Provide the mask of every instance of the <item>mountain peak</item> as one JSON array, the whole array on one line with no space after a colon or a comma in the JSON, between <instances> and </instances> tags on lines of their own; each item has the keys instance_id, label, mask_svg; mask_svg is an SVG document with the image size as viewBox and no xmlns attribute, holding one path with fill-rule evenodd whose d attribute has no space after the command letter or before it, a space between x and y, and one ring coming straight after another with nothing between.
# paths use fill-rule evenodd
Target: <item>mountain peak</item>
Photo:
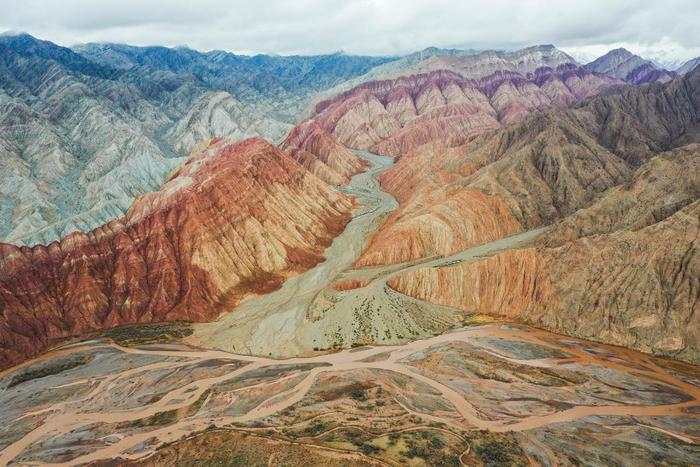
<instances>
[{"instance_id":1,"label":"mountain peak","mask_svg":"<svg viewBox=\"0 0 700 467\"><path fill-rule=\"evenodd\" d=\"M645 75L650 76L648 72L662 71L662 73L652 73L657 78L667 75L666 71L660 69L650 61L631 52L624 48L620 47L612 50L585 65L585 68L593 72L605 74L618 79L627 80L629 76L635 77L635 84L638 84L636 80L642 67L645 71Z\"/></svg>"},{"instance_id":2,"label":"mountain peak","mask_svg":"<svg viewBox=\"0 0 700 467\"><path fill-rule=\"evenodd\" d=\"M0 37L9 37L26 36L30 36L31 38L31 35L24 31L11 29L0 33Z\"/></svg>"},{"instance_id":3,"label":"mountain peak","mask_svg":"<svg viewBox=\"0 0 700 467\"><path fill-rule=\"evenodd\" d=\"M696 57L687 61L675 70L678 74L682 75L690 72L697 68L700 63L700 57Z\"/></svg>"},{"instance_id":4,"label":"mountain peak","mask_svg":"<svg viewBox=\"0 0 700 467\"><path fill-rule=\"evenodd\" d=\"M25 32L14 30L11 30L0 33L0 41L7 43L33 43L40 44L40 43L53 44L50 42L41 40Z\"/></svg>"},{"instance_id":5,"label":"mountain peak","mask_svg":"<svg viewBox=\"0 0 700 467\"><path fill-rule=\"evenodd\" d=\"M620 48L613 49L604 55L605 56L609 55L624 56L631 57L636 55L631 52L623 47L618 47Z\"/></svg>"}]
</instances>

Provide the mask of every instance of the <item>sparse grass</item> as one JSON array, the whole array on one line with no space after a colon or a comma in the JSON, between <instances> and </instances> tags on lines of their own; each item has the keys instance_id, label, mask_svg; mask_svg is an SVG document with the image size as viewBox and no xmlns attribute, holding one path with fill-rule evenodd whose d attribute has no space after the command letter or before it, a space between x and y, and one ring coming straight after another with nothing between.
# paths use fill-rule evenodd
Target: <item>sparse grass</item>
<instances>
[{"instance_id":1,"label":"sparse grass","mask_svg":"<svg viewBox=\"0 0 700 467\"><path fill-rule=\"evenodd\" d=\"M475 350L469 353L468 358L464 358L460 355L448 355L444 360L449 366L470 372L480 378L489 379L506 383L525 382L543 386L558 387L581 384L587 381L589 377L583 373L561 368L540 368L506 361L482 351Z\"/></svg>"},{"instance_id":2,"label":"sparse grass","mask_svg":"<svg viewBox=\"0 0 700 467\"><path fill-rule=\"evenodd\" d=\"M209 395L209 390L203 392L195 402L185 408L174 409L158 412L148 417L118 424L118 428L123 428L146 427L168 425L195 414L200 410Z\"/></svg>"},{"instance_id":3,"label":"sparse grass","mask_svg":"<svg viewBox=\"0 0 700 467\"><path fill-rule=\"evenodd\" d=\"M529 462L523 450L515 438L511 433L494 433L487 431L473 431L468 434L469 441L473 451L480 459L486 467L507 466L527 466Z\"/></svg>"},{"instance_id":4,"label":"sparse grass","mask_svg":"<svg viewBox=\"0 0 700 467\"><path fill-rule=\"evenodd\" d=\"M92 356L88 355L72 355L58 359L40 363L35 366L32 366L22 371L18 374L14 376L8 386L10 388L25 382L36 379L58 374L77 367L86 364L92 360Z\"/></svg>"},{"instance_id":5,"label":"sparse grass","mask_svg":"<svg viewBox=\"0 0 700 467\"><path fill-rule=\"evenodd\" d=\"M166 393L157 393L159 394L154 394L149 397L145 402L146 406L147 405L153 404L159 401L165 394Z\"/></svg>"},{"instance_id":6,"label":"sparse grass","mask_svg":"<svg viewBox=\"0 0 700 467\"><path fill-rule=\"evenodd\" d=\"M175 341L191 335L193 331L190 323L180 322L174 322L172 323L142 324L117 327L100 331L93 337L103 337L108 338L120 345L125 346L130 346L157 343L165 343Z\"/></svg>"},{"instance_id":7,"label":"sparse grass","mask_svg":"<svg viewBox=\"0 0 700 467\"><path fill-rule=\"evenodd\" d=\"M497 321L493 316L483 315L475 313L471 313L463 317L462 322L462 326L473 326L477 325L493 323Z\"/></svg>"}]
</instances>

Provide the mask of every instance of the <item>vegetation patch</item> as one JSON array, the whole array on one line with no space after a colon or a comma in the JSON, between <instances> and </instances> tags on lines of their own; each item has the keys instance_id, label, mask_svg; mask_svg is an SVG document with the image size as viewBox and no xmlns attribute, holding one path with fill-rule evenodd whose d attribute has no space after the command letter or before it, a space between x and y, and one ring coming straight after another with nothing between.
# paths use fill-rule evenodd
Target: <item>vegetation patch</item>
<instances>
[{"instance_id":1,"label":"vegetation patch","mask_svg":"<svg viewBox=\"0 0 700 467\"><path fill-rule=\"evenodd\" d=\"M429 466L460 466L459 454L450 449L447 441L442 433L429 430L418 430L408 432L402 435L405 448L400 454L407 459L419 459ZM395 436L394 441L395 444L397 439Z\"/></svg>"},{"instance_id":2,"label":"vegetation patch","mask_svg":"<svg viewBox=\"0 0 700 467\"><path fill-rule=\"evenodd\" d=\"M152 466L207 467L223 466L246 467L265 467L269 465L317 467L354 467L367 466L367 461L360 459L335 458L334 453L329 453L312 446L293 444L280 440L227 430L209 430L173 443L162 443L153 455L140 459L123 461L118 464L128 466ZM96 465L113 466L115 461L107 461Z\"/></svg>"},{"instance_id":3,"label":"vegetation patch","mask_svg":"<svg viewBox=\"0 0 700 467\"><path fill-rule=\"evenodd\" d=\"M529 462L523 450L513 434L509 433L495 433L482 430L480 431L474 431L467 434L472 451L479 457L481 461L486 467L509 466L517 467L529 465Z\"/></svg>"},{"instance_id":4,"label":"vegetation patch","mask_svg":"<svg viewBox=\"0 0 700 467\"><path fill-rule=\"evenodd\" d=\"M320 391L316 395L317 399L325 402L339 399L342 397L348 396L356 400L366 400L366 395L364 399L356 399L360 393L364 393L368 388L374 387L372 383L365 381L353 381L345 384L341 383L336 386Z\"/></svg>"},{"instance_id":5,"label":"vegetation patch","mask_svg":"<svg viewBox=\"0 0 700 467\"><path fill-rule=\"evenodd\" d=\"M485 324L493 323L497 321L494 317L475 313L470 313L462 318L462 326L473 326Z\"/></svg>"},{"instance_id":6,"label":"vegetation patch","mask_svg":"<svg viewBox=\"0 0 700 467\"><path fill-rule=\"evenodd\" d=\"M27 381L58 374L77 367L86 364L92 360L92 356L87 354L81 355L70 355L45 362L29 367L13 377L8 386L10 388Z\"/></svg>"},{"instance_id":7,"label":"vegetation patch","mask_svg":"<svg viewBox=\"0 0 700 467\"><path fill-rule=\"evenodd\" d=\"M451 353L444 357L445 364L454 368L467 371L482 379L489 379L506 383L523 382L544 386L559 387L585 383L590 378L586 375L572 370L562 369L544 368L509 362L479 350L469 349L466 354L461 353L455 354Z\"/></svg>"},{"instance_id":8,"label":"vegetation patch","mask_svg":"<svg viewBox=\"0 0 700 467\"><path fill-rule=\"evenodd\" d=\"M180 322L174 322L172 323L142 324L116 327L100 331L93 337L103 337L108 338L120 345L125 346L131 346L158 343L166 343L179 340L192 334L193 330L190 323Z\"/></svg>"}]
</instances>

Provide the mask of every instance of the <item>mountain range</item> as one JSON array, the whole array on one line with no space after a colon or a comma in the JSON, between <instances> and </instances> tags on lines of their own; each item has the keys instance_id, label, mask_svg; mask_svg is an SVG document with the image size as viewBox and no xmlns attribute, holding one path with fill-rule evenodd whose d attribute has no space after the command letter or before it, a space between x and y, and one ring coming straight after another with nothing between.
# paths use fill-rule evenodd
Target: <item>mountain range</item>
<instances>
[{"instance_id":1,"label":"mountain range","mask_svg":"<svg viewBox=\"0 0 700 467\"><path fill-rule=\"evenodd\" d=\"M22 316L37 316L39 301L50 300L40 328L24 319L3 321L5 339L22 334L27 340L4 347L16 357L64 336L122 323L170 319L212 319L221 306L232 307L235 301L220 299L260 289L251 278L289 268L288 255L303 248L270 225L258 224L261 248L287 252L274 260L233 254L222 270L245 262L247 273L213 291L209 279L195 285L186 279L191 270L176 255L164 254L179 263L175 283L190 283L172 303L151 299L143 304L121 288L117 299L113 288L124 272L97 273L96 265L62 267L69 257L88 248L98 263L114 263L122 254L118 232L134 229L133 213L158 196L158 217L183 210L169 193L185 179L181 167L200 167L196 162L226 142L259 135L279 144L283 153L325 186L344 185L367 165L349 150L367 150L396 157L400 162L382 176L382 185L399 200L399 207L371 238L355 267L395 263L454 252L532 228L566 220L568 233L585 227L574 226L607 190L628 182L655 155L696 140L694 110L681 110L684 99L666 99L662 114L653 102L641 103L639 96L656 96L662 88L627 92L625 85L649 81L666 83L677 75L619 48L584 66L552 46L538 46L512 52L429 49L404 57L382 58L336 55L309 57L246 57L218 51L202 53L185 48L137 47L114 44L88 44L69 49L22 34L0 38L2 76L2 222L4 239L16 245L61 242L25 250L5 245L2 264L4 305ZM328 226L303 247L317 255L338 227ZM347 215L350 204L324 206L325 194L311 215L327 216L328 208ZM162 220L141 232L158 246ZM144 272L165 267L143 250ZM183 219L176 221L177 237L192 249L195 238L181 233ZM42 299L28 307L18 297L39 292ZM191 294L207 296L206 305L191 305ZM694 198L689 195L670 204L678 210ZM50 280L42 274L29 281L38 269L56 271ZM86 302L85 287L102 292ZM154 293L154 278L148 280L145 298ZM306 206L310 201L291 197L293 206ZM100 252L104 241L112 245L107 256ZM222 224L215 215L206 221L212 226ZM47 328L48 315L60 319ZM75 313L94 317L75 321ZM648 115L652 122L639 121L638 115ZM303 105L312 106L304 121ZM656 208L670 216L669 206ZM197 245L208 236L197 233ZM549 107L573 109L546 112Z\"/></svg>"},{"instance_id":2,"label":"mountain range","mask_svg":"<svg viewBox=\"0 0 700 467\"><path fill-rule=\"evenodd\" d=\"M429 49L405 57L381 58L335 55L311 57L244 57L218 51L202 53L185 48L137 47L114 44L88 44L69 49L24 34L0 38L2 61L3 210L4 239L17 245L47 243L63 237L58 258L42 245L26 252L6 245L3 263L5 307L18 308L17 279L30 295L40 285L26 278L35 269L60 271L69 251L97 248L98 239L130 228L135 207L149 201L149 192L168 191L183 179L181 166L212 152L211 140L265 136L323 184L342 185L367 166L347 149L368 150L400 159L397 165L382 176L382 185L399 200L399 206L370 240L356 267L403 262L438 254L445 255L521 231L567 219L567 233L583 228L574 225L605 191L630 181L652 156L695 140L696 113L673 107L686 101L666 99L662 114L652 102L642 104L634 91L625 91L624 83L669 82L677 75L619 48L582 67L566 54L549 45L508 52ZM48 312L50 316L64 315L51 332L42 318L42 332L30 323L4 332L5 339L23 329L25 353L41 342L93 328L167 318L210 319L217 313L199 314L188 302L190 293L209 296L215 303L232 305L211 291L209 282L181 292L174 303L128 301L130 310L121 309L128 293L115 300L111 287L96 286L106 298L88 306L91 325L73 320L72 302L85 293L67 273L51 279L66 283L40 293L59 307ZM264 266L229 255L233 260L247 263L248 274L285 268L286 260L263 261ZM311 118L292 128L304 115L300 109L313 103ZM113 243L108 260L96 252L100 264L123 253ZM262 227L262 245L283 245L265 236L270 226ZM584 108L540 113L551 107L574 107L583 100ZM105 275L86 265L90 282ZM313 240L305 247L315 251L328 240ZM180 284L189 272L178 259ZM228 295L235 285L220 286L218 294ZM680 210L691 196L670 203ZM166 197L159 201L160 211L171 209ZM652 123L639 121L638 115L654 115ZM338 229L329 227L318 238L326 238ZM189 311L184 315L170 311L186 305ZM21 315L38 313L23 305ZM40 256L54 266L35 264ZM157 230L146 229L142 235L158 235ZM645 98L663 91L642 91ZM668 216L670 207L657 207ZM587 102L600 93L608 96Z\"/></svg>"},{"instance_id":3,"label":"mountain range","mask_svg":"<svg viewBox=\"0 0 700 467\"><path fill-rule=\"evenodd\" d=\"M407 261L436 254L450 255L469 246L541 226L551 226L540 238L540 247L510 251L476 263L413 272L399 277L390 285L403 293L471 311L499 310L504 315L558 331L653 352L670 353L696 362L700 353L697 315L698 289L698 172L700 132L700 69L660 87L624 88L590 100L581 106L530 117L500 133L474 139L460 148L437 151L417 151L386 174L386 188L403 201L397 217L386 222L358 263L365 266L382 261ZM405 193L407 178L411 186L418 176L432 180L414 182L424 189ZM435 218L430 230L425 229L426 218ZM467 292L464 284L477 284ZM448 218L445 209L455 205ZM420 169L429 164L431 173ZM391 257L396 250L404 256Z\"/></svg>"},{"instance_id":4,"label":"mountain range","mask_svg":"<svg viewBox=\"0 0 700 467\"><path fill-rule=\"evenodd\" d=\"M313 57L241 57L225 52L200 53L188 49L144 48L116 45L85 45L72 50L23 34L0 37L0 143L3 148L0 221L0 238L18 244L48 243L75 231L87 231L122 215L136 198L161 187L169 174L182 164L193 149L215 137L242 138L261 135L274 142L282 141L295 122L295 110L316 91L363 72L390 59L336 55Z\"/></svg>"},{"instance_id":5,"label":"mountain range","mask_svg":"<svg viewBox=\"0 0 700 467\"><path fill-rule=\"evenodd\" d=\"M639 84L649 82L666 82L672 79L677 73L660 68L650 61L634 54L623 48L618 48L611 51L586 65L586 68L594 72L602 73L622 80L632 84Z\"/></svg>"},{"instance_id":6,"label":"mountain range","mask_svg":"<svg viewBox=\"0 0 700 467\"><path fill-rule=\"evenodd\" d=\"M67 48L24 34L0 35L0 406L0 465L59 463L78 465L363 465L696 465L700 339L700 69L697 58L672 71L620 48L584 65L550 44L506 52L430 48L404 56L242 56L227 52L93 43Z\"/></svg>"}]
</instances>

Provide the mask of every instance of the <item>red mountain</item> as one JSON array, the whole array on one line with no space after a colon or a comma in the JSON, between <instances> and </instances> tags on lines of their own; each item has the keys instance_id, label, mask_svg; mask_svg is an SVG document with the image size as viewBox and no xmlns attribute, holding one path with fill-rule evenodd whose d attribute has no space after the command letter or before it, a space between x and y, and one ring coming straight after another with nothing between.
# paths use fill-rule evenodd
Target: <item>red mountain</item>
<instances>
[{"instance_id":1,"label":"red mountain","mask_svg":"<svg viewBox=\"0 0 700 467\"><path fill-rule=\"evenodd\" d=\"M320 180L285 153L261 139L250 139L236 144L217 142L192 158L174 174L161 190L138 199L124 217L87 233L74 233L47 246L23 247L0 243L0 367L5 367L36 352L65 337L123 324L180 320L212 320L221 312L231 309L244 295L274 289L287 277L321 261L324 249L349 220L352 200Z\"/></svg>"}]
</instances>

